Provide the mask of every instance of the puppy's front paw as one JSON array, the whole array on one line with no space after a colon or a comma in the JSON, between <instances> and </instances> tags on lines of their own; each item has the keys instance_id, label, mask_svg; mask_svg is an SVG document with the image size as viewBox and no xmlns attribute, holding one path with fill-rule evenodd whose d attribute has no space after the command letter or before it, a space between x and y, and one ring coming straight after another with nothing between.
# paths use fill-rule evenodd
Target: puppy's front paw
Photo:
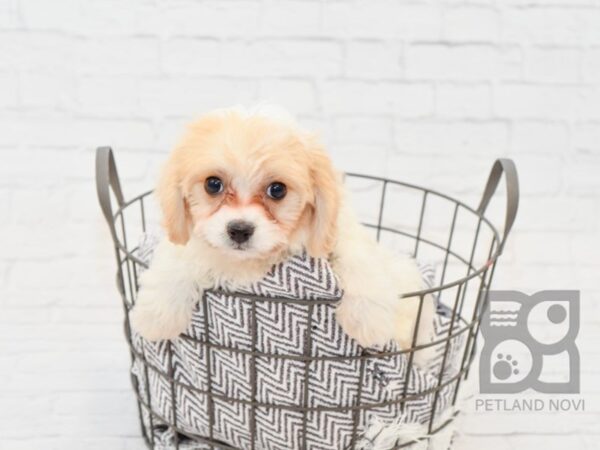
<instances>
[{"instance_id":1,"label":"puppy's front paw","mask_svg":"<svg viewBox=\"0 0 600 450\"><path fill-rule=\"evenodd\" d=\"M175 339L186 330L191 320L192 312L192 307L188 304L178 304L174 302L165 301L164 297L155 296L148 292L142 290L136 303L130 314L130 323L132 328L144 338L151 341L166 340Z\"/></svg>"},{"instance_id":2,"label":"puppy's front paw","mask_svg":"<svg viewBox=\"0 0 600 450\"><path fill-rule=\"evenodd\" d=\"M341 326L345 333L355 340L363 347L383 346L394 338L395 327L395 323L393 311L389 308L363 298L357 298L347 295L345 295L342 301L338 306L336 310L336 319Z\"/></svg>"},{"instance_id":3,"label":"puppy's front paw","mask_svg":"<svg viewBox=\"0 0 600 450\"><path fill-rule=\"evenodd\" d=\"M387 298L383 296L375 298L357 297L346 294L336 311L336 319L347 334L354 339L363 347L383 346L394 340L402 350L410 350L413 343L419 300L414 297L409 298L391 297ZM433 299L426 295L421 312L417 337L416 345L420 346L431 342L433 323ZM433 347L428 346L414 351L414 361L420 366L424 366L435 354Z\"/></svg>"}]
</instances>

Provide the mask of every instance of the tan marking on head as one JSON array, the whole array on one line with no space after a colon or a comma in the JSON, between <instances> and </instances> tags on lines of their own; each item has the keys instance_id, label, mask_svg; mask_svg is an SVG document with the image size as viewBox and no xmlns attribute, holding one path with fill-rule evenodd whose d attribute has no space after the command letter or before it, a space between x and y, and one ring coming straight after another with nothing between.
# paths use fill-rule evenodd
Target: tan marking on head
<instances>
[{"instance_id":1,"label":"tan marking on head","mask_svg":"<svg viewBox=\"0 0 600 450\"><path fill-rule=\"evenodd\" d=\"M245 206L256 206L264 217L263 227L269 234L262 234L262 248L267 249L267 243L272 235L273 249L279 248L295 236L308 236L306 246L312 255L327 255L333 248L337 229L336 225L339 200L339 181L327 156L314 138L296 128L258 116L243 116L233 112L208 115L191 125L167 162L157 192L163 212L165 228L171 241L180 244L187 243L192 231L217 245L223 233L220 229L219 217L227 218L232 216L232 208L239 209L241 215ZM286 197L278 201L268 198L265 191L267 185L275 181L283 182L289 188ZM205 191L204 182L210 176L218 176L225 183L225 192L212 196ZM261 235L259 228L254 236Z\"/></svg>"}]
</instances>

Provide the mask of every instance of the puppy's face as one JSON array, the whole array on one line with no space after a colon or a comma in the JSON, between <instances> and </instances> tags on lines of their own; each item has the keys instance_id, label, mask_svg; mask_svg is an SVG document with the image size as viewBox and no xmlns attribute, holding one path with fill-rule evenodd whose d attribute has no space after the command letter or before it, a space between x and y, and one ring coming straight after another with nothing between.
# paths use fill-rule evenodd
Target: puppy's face
<instances>
[{"instance_id":1,"label":"puppy's face","mask_svg":"<svg viewBox=\"0 0 600 450\"><path fill-rule=\"evenodd\" d=\"M157 191L164 215L164 223L171 241L183 245L193 236L203 240L212 247L231 257L243 259L264 258L281 251L296 243L303 245L315 256L326 255L332 250L339 199L338 182L329 159L312 138L294 128L260 116L242 116L235 112L208 115L190 126L185 136L170 157Z\"/></svg>"}]
</instances>

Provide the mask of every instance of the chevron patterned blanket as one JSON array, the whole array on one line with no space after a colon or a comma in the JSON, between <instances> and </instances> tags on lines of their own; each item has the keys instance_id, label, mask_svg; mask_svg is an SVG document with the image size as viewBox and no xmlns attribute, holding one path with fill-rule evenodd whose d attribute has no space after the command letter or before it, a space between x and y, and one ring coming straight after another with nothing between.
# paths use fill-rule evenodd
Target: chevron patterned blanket
<instances>
[{"instance_id":1,"label":"chevron patterned blanket","mask_svg":"<svg viewBox=\"0 0 600 450\"><path fill-rule=\"evenodd\" d=\"M335 303L343 294L334 273L326 260L311 258L305 254L295 256L277 266L261 280L238 293L206 292L204 300L198 303L190 326L186 333L174 341L149 342L137 335L133 336L134 358L132 373L142 402L151 407L153 414L142 408L143 425L153 440L155 449L174 449L176 439L181 449L196 450L210 448L187 436L210 437L227 449L286 450L305 449L332 450L349 448L354 434L356 449L385 449L393 447L398 432L407 427L428 424L435 402L436 418L449 409L455 386L453 382L442 388L436 402L434 394L414 395L437 387L439 382L443 345L425 368L412 365L407 377L408 359L404 353L365 359L357 358L360 354L393 352L399 350L394 343L380 349L363 349L343 332L334 319ZM452 341L441 383L458 373L460 363L458 353L462 334ZM442 308L434 320L436 332L440 338L447 337L450 319ZM140 256L150 259L152 242L141 246ZM382 404L382 406L352 410L352 405ZM432 272L431 268L423 270L424 279L431 284ZM303 406L314 408L305 417L297 408ZM307 354L317 358L308 363L300 357ZM240 294L259 296L263 300L253 300ZM403 405L397 399L414 396ZM253 447L250 442L253 430L256 437ZM172 425L184 433L174 433Z\"/></svg>"}]
</instances>

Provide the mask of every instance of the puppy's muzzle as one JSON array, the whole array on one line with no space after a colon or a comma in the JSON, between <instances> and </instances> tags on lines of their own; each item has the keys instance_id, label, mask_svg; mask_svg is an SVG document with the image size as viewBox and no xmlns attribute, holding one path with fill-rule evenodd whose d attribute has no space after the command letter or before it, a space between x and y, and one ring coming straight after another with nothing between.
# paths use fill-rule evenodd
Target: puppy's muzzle
<instances>
[{"instance_id":1,"label":"puppy's muzzle","mask_svg":"<svg viewBox=\"0 0 600 450\"><path fill-rule=\"evenodd\" d=\"M227 228L227 232L232 241L241 244L247 242L253 234L255 229L254 225L248 222L240 220L236 220L228 223Z\"/></svg>"}]
</instances>

